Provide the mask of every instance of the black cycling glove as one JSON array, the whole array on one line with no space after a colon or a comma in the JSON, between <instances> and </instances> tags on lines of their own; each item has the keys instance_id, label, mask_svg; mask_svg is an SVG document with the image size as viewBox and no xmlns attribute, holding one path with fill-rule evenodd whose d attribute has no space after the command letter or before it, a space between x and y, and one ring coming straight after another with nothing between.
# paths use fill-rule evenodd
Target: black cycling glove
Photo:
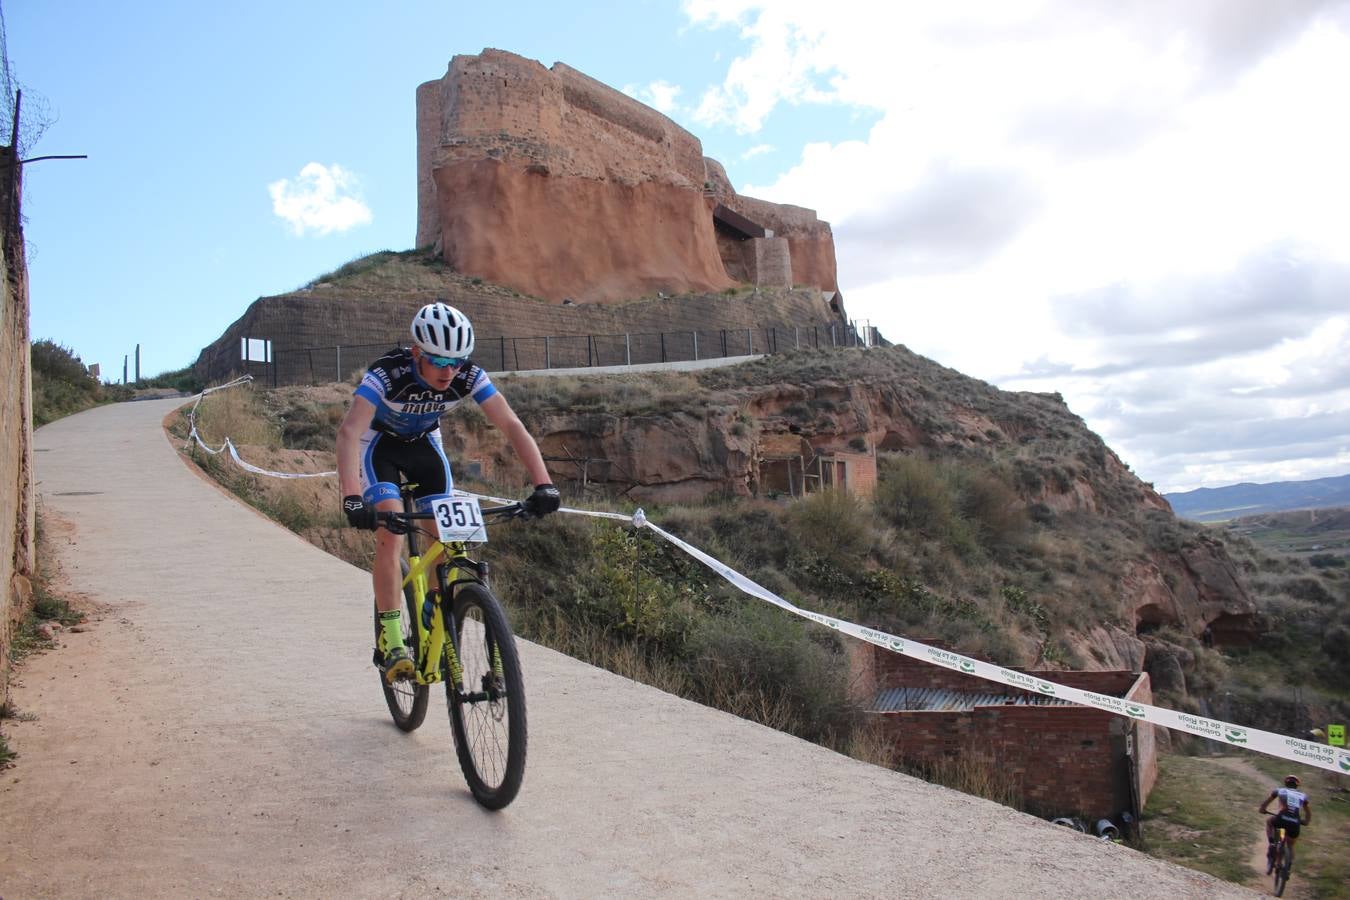
<instances>
[{"instance_id":1,"label":"black cycling glove","mask_svg":"<svg viewBox=\"0 0 1350 900\"><path fill-rule=\"evenodd\" d=\"M560 505L560 494L557 488L551 484L542 484L537 486L534 491L524 502L524 508L531 516L540 517L559 510Z\"/></svg>"},{"instance_id":2,"label":"black cycling glove","mask_svg":"<svg viewBox=\"0 0 1350 900\"><path fill-rule=\"evenodd\" d=\"M343 510L351 527L360 529L373 530L377 527L376 512L374 508L366 505L360 495L350 495L343 498Z\"/></svg>"}]
</instances>

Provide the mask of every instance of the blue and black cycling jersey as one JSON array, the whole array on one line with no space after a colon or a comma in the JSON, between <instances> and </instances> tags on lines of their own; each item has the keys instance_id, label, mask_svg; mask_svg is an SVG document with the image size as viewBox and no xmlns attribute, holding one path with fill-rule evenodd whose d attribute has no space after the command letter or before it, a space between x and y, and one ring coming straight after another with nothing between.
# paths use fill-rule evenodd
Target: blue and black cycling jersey
<instances>
[{"instance_id":1,"label":"blue and black cycling jersey","mask_svg":"<svg viewBox=\"0 0 1350 900\"><path fill-rule=\"evenodd\" d=\"M417 373L411 351L406 349L396 349L376 360L368 369L354 393L376 406L372 429L408 440L423 436L437 429L440 416L470 397L480 405L498 393L486 371L468 360L462 365L445 391L439 391L424 382Z\"/></svg>"}]
</instances>

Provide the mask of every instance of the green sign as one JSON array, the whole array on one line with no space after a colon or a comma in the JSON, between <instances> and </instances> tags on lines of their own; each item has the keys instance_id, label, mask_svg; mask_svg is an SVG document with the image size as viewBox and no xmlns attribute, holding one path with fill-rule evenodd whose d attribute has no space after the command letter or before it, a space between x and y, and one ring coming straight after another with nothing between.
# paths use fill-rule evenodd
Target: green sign
<instances>
[{"instance_id":1,"label":"green sign","mask_svg":"<svg viewBox=\"0 0 1350 900\"><path fill-rule=\"evenodd\" d=\"M1342 747L1346 745L1345 728L1343 724L1327 725L1327 740L1329 745Z\"/></svg>"}]
</instances>

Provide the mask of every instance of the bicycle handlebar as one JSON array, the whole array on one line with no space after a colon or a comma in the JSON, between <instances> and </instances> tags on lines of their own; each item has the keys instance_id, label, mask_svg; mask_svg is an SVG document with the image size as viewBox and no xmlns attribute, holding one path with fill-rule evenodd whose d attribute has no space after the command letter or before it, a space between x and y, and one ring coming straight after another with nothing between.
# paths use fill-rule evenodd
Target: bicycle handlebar
<instances>
[{"instance_id":1,"label":"bicycle handlebar","mask_svg":"<svg viewBox=\"0 0 1350 900\"><path fill-rule=\"evenodd\" d=\"M405 534L417 527L411 523L417 521L435 519L435 514L431 512L376 511L376 528L383 527L395 534ZM523 501L519 501L507 505L480 509L485 518L492 516L501 516L505 518L531 518L532 516L526 509Z\"/></svg>"}]
</instances>

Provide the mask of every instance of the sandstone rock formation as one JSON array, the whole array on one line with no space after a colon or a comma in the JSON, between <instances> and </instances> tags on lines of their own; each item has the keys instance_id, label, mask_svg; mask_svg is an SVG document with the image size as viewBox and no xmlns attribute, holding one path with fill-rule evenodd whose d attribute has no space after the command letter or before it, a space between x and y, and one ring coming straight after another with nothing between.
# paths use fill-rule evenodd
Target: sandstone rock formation
<instances>
[{"instance_id":1,"label":"sandstone rock formation","mask_svg":"<svg viewBox=\"0 0 1350 900\"><path fill-rule=\"evenodd\" d=\"M853 463L873 459L878 451L924 452L992 461L1011 472L1022 507L1084 523L1073 530L1083 548L1082 566L1106 573L1094 582L1101 595L1078 600L1111 612L1072 642L1082 657L1103 668L1141 669L1156 630L1165 626L1198 638L1208 625L1220 644L1244 644L1261 630L1255 604L1222 546L1209 538L1181 537L1163 497L1133 474L1055 395L1004 392L897 348L860 352L855 359L813 363L804 353L793 362L769 359L735 368L746 375L709 373L681 384L676 375L657 392L691 395L666 412L658 400L627 407L621 400L562 403L572 412L560 412L553 394L534 407L527 386L508 382L504 388L540 443L556 479L575 493L583 479L644 503L697 502L711 495L746 497L787 492L774 484L774 463L791 454ZM523 482L524 474L498 431L457 421L446 433L447 451L482 475L506 484ZM1109 540L1126 527L1140 531L1119 537L1120 549L1093 551L1093 540ZM615 396L634 387L615 382Z\"/></svg>"},{"instance_id":2,"label":"sandstone rock formation","mask_svg":"<svg viewBox=\"0 0 1350 900\"><path fill-rule=\"evenodd\" d=\"M654 294L722 290L738 282L779 287L806 285L838 293L832 233L813 211L736 195L721 164L703 156L700 140L657 111L559 62L550 68L508 52L487 49L478 56L454 56L444 77L417 88L418 247L434 246L456 270L552 300L610 302Z\"/></svg>"}]
</instances>

